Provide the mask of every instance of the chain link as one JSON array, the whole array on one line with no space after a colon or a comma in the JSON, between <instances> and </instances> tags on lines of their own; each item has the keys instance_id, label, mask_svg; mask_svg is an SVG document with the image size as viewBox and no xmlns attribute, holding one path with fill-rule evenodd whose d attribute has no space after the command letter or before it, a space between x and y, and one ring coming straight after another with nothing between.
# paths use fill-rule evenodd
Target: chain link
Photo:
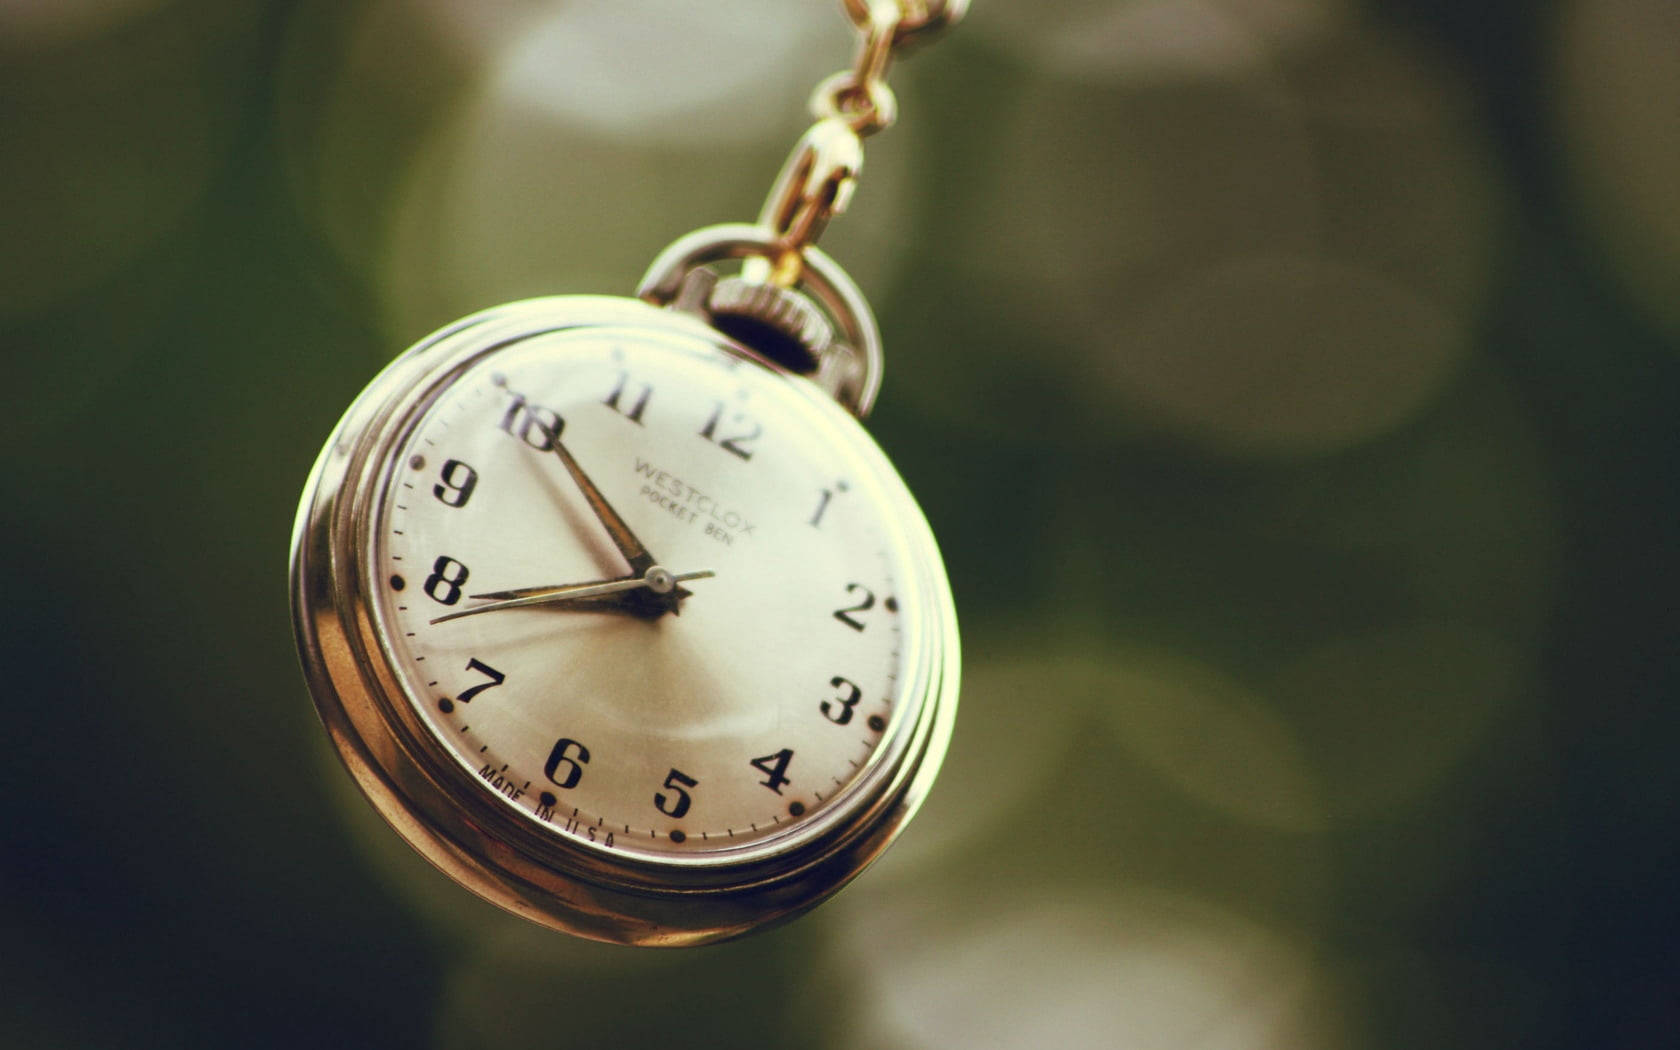
<instances>
[{"instance_id":1,"label":"chain link","mask_svg":"<svg viewBox=\"0 0 1680 1050\"><path fill-rule=\"evenodd\" d=\"M895 49L922 45L958 23L967 11L969 0L904 0L887 4L899 8L898 26L893 45ZM878 5L867 0L841 0L846 13L860 30L867 30L872 17L872 9Z\"/></svg>"},{"instance_id":2,"label":"chain link","mask_svg":"<svg viewBox=\"0 0 1680 1050\"><path fill-rule=\"evenodd\" d=\"M801 138L788 158L760 212L759 225L768 229L778 252L748 270L785 288L795 285L803 273L803 250L814 243L830 219L845 210L862 165L861 139L893 125L897 111L896 98L885 81L893 59L898 53L923 45L956 24L967 11L969 0L841 0L845 13L861 33L854 66L825 78L815 89L809 105L818 122Z\"/></svg>"}]
</instances>

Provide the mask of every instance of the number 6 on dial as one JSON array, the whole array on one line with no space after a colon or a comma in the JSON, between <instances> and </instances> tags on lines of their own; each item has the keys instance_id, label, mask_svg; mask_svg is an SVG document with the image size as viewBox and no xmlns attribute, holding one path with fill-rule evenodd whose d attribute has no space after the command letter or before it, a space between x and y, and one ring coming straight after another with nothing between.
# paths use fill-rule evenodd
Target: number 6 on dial
<instances>
[{"instance_id":1,"label":"number 6 on dial","mask_svg":"<svg viewBox=\"0 0 1680 1050\"><path fill-rule=\"evenodd\" d=\"M569 789L576 787L583 774L583 765L590 761L590 751L578 741L561 737L550 752L544 767L545 776L560 788Z\"/></svg>"}]
</instances>

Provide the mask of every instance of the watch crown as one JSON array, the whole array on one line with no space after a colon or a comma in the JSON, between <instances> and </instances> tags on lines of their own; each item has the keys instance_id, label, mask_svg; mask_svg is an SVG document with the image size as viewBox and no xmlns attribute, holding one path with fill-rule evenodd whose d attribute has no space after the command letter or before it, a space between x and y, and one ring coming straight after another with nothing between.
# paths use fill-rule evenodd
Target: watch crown
<instances>
[{"instance_id":1,"label":"watch crown","mask_svg":"<svg viewBox=\"0 0 1680 1050\"><path fill-rule=\"evenodd\" d=\"M707 301L707 310L715 327L760 354L797 373L807 375L817 371L834 343L833 325L817 306L802 294L770 284L750 281L739 277L727 277L718 280Z\"/></svg>"}]
</instances>

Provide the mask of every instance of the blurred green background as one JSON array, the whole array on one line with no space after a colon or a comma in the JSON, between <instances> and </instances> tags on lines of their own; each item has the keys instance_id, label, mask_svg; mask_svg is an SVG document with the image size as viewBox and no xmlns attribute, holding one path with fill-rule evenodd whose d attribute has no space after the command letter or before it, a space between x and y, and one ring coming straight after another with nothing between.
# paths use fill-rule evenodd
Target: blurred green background
<instances>
[{"instance_id":1,"label":"blurred green background","mask_svg":"<svg viewBox=\"0 0 1680 1050\"><path fill-rule=\"evenodd\" d=\"M855 203L823 241L874 298L887 338L886 386L873 424L941 534L965 629L965 695L947 775L895 852L837 899L794 925L718 949L656 954L574 942L503 917L433 873L371 815L329 753L295 663L284 584L290 522L308 466L353 393L396 351L459 313L547 292L627 293L659 247L697 225L751 218L798 132L809 86L850 60L851 32L832 0L0 0L0 312L8 708L0 1045L38 1047L572 1046L1288 1048L1667 1047L1680 1043L1676 857L1680 318L1680 6L1671 1L980 0L960 31L894 69L901 125L873 140Z\"/></svg>"}]
</instances>

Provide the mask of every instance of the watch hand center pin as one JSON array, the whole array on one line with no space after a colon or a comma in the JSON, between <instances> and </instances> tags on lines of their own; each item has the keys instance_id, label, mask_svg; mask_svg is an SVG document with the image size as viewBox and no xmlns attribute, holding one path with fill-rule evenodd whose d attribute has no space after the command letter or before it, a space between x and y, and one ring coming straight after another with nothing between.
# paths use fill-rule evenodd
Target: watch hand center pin
<instances>
[{"instance_id":1,"label":"watch hand center pin","mask_svg":"<svg viewBox=\"0 0 1680 1050\"><path fill-rule=\"evenodd\" d=\"M669 571L658 565L650 567L644 575L647 588L658 594L668 594L676 587L676 580Z\"/></svg>"}]
</instances>

